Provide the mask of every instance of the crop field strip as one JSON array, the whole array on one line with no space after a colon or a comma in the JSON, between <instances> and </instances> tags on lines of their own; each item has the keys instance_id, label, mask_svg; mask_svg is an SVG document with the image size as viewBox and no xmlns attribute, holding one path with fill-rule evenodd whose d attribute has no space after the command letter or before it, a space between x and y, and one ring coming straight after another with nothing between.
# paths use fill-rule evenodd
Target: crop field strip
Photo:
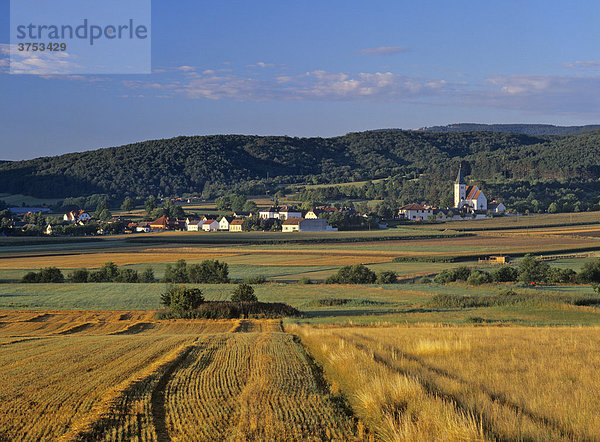
<instances>
[{"instance_id":1,"label":"crop field strip","mask_svg":"<svg viewBox=\"0 0 600 442\"><path fill-rule=\"evenodd\" d=\"M279 320L202 321L155 321L146 312L0 312L0 345L9 345L10 351L0 352L0 380L3 386L0 404L0 440L30 440L51 439L72 440L174 440L327 439L356 440L356 421L331 398L325 384L294 337L283 332ZM150 323L152 327L136 327Z\"/></svg>"},{"instance_id":2,"label":"crop field strip","mask_svg":"<svg viewBox=\"0 0 600 442\"><path fill-rule=\"evenodd\" d=\"M340 328L319 329L291 325L290 330L298 334L311 353L324 367L328 379L346 394L359 418L370 424L380 436L385 438L432 439L432 434L449 434L448 441L483 438L497 440L595 440L600 423L596 407L600 397L600 384L596 375L600 365L600 328L444 327Z\"/></svg>"}]
</instances>

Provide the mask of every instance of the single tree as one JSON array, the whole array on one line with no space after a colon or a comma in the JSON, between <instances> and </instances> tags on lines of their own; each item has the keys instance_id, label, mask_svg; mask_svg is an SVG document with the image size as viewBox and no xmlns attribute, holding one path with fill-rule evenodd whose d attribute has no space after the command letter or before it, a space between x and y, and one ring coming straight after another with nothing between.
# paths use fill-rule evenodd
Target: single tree
<instances>
[{"instance_id":1,"label":"single tree","mask_svg":"<svg viewBox=\"0 0 600 442\"><path fill-rule=\"evenodd\" d=\"M129 197L126 197L123 202L121 206L121 209L125 211L129 212L135 209L135 203L133 199Z\"/></svg>"},{"instance_id":2,"label":"single tree","mask_svg":"<svg viewBox=\"0 0 600 442\"><path fill-rule=\"evenodd\" d=\"M252 286L248 284L242 283L237 286L233 292L231 297L231 301L236 302L258 302L257 296L254 294L254 290Z\"/></svg>"}]
</instances>

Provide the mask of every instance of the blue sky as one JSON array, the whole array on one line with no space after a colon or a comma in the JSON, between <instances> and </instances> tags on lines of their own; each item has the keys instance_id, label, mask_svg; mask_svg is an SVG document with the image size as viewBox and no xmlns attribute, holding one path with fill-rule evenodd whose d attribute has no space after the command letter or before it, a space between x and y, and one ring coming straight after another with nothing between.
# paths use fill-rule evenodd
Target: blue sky
<instances>
[{"instance_id":1,"label":"blue sky","mask_svg":"<svg viewBox=\"0 0 600 442\"><path fill-rule=\"evenodd\" d=\"M229 133L302 136L333 136L355 131L382 128L409 128L458 122L580 124L600 124L600 4L596 1L375 1L226 1L185 0L152 2L152 75L92 75L46 76L8 74L9 4L0 0L0 159L24 159L182 135Z\"/></svg>"}]
</instances>

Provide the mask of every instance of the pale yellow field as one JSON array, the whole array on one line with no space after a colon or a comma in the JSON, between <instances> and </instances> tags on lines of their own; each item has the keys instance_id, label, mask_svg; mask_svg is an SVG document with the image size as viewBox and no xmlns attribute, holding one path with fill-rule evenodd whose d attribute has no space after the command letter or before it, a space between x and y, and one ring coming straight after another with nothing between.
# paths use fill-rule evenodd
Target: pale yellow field
<instances>
[{"instance_id":1,"label":"pale yellow field","mask_svg":"<svg viewBox=\"0 0 600 442\"><path fill-rule=\"evenodd\" d=\"M305 326L291 326L290 331L298 334L311 353L324 367L327 379L347 396L354 410L383 440L593 440L598 438L600 391L600 328L447 327L339 328L318 329Z\"/></svg>"},{"instance_id":2,"label":"pale yellow field","mask_svg":"<svg viewBox=\"0 0 600 442\"><path fill-rule=\"evenodd\" d=\"M259 440L356 439L359 430L353 420L336 406L314 370L303 349L289 334L283 333L278 320L193 321L181 320L157 321L147 312L0 312L0 440Z\"/></svg>"}]
</instances>

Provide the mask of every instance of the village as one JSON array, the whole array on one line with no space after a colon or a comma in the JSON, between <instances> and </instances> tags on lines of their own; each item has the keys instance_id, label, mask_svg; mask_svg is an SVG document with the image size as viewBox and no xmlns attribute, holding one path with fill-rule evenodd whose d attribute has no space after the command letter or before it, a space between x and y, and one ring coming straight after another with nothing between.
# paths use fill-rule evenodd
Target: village
<instances>
[{"instance_id":1,"label":"village","mask_svg":"<svg viewBox=\"0 0 600 442\"><path fill-rule=\"evenodd\" d=\"M67 234L101 235L115 233L123 233L127 234L172 231L203 232L239 232L256 230L265 231L300 232L334 232L340 230L360 230L366 228L383 228L400 223L416 223L458 220L481 219L503 215L507 208L499 201L488 201L484 193L477 185L467 185L461 166L453 185L454 207L442 209L423 202L406 204L399 208L391 219L382 219L371 213L358 213L351 207L318 206L309 211L303 211L292 206L280 205L275 197L271 207L256 208L255 212L245 211L235 211L228 213L213 213L202 215L195 213L186 214L178 204L184 202L181 198L174 200L165 199L180 209L179 216L162 215L153 220L135 220L125 214L104 219L95 231L90 228L99 220L83 209L71 210L63 214L61 226L51 221L46 222L43 216L50 213L48 208L17 208L9 209L13 216L11 228L26 233L42 225L44 235ZM353 222L342 224L338 220L352 218ZM21 216L20 220L13 217Z\"/></svg>"}]
</instances>

